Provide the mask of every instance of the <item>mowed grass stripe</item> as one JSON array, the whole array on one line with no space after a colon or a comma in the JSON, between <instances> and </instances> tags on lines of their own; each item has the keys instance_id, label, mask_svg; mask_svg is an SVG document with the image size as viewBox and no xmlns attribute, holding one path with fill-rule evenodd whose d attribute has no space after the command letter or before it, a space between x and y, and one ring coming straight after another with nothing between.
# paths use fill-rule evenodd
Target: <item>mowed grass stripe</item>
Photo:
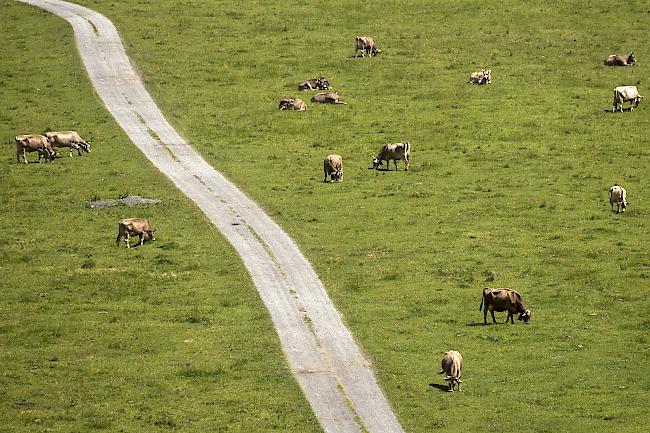
<instances>
[{"instance_id":1,"label":"mowed grass stripe","mask_svg":"<svg viewBox=\"0 0 650 433\"><path fill-rule=\"evenodd\" d=\"M272 324L239 258L204 216L159 173L128 140L95 96L78 57L71 29L64 21L31 7L11 2L1 3L9 24L1 69L4 107L0 125L5 149L2 167L1 232L3 297L0 342L3 371L0 389L0 422L7 431L119 431L153 431L166 428L184 431L319 431L319 427L285 363ZM77 158L64 157L51 164L16 164L13 137L17 133L74 128L92 142L92 154ZM156 241L130 250L114 247L118 219L128 216L147 216L157 229ZM116 198L129 194L159 198L162 203L134 208L89 209L90 200Z\"/></svg>"}]
</instances>

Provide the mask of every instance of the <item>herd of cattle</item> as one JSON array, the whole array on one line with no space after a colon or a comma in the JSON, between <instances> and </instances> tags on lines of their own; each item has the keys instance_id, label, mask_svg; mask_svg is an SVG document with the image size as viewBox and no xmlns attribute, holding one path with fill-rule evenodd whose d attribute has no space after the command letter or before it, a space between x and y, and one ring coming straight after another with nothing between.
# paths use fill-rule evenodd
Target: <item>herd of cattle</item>
<instances>
[{"instance_id":1,"label":"herd of cattle","mask_svg":"<svg viewBox=\"0 0 650 433\"><path fill-rule=\"evenodd\" d=\"M90 144L74 131L49 132L44 135L33 134L15 136L17 163L22 156L24 163L28 163L26 153L31 152L38 152L38 163L42 160L51 161L60 156L53 148L58 147L69 147L69 156L73 157L73 151L90 153ZM491 312L492 320L496 324L495 312L507 312L506 322L514 323L514 315L518 313L518 319L528 324L532 314L524 303L522 297L517 291L505 288L484 288L479 309L484 314L484 324L487 324L487 313ZM129 218L119 221L116 245L124 238L127 248L130 248L129 237L139 236L139 245L143 245L145 238L155 241L154 234L155 230L146 218ZM390 161L394 162L395 170L398 170L398 161L404 161L404 171L409 169L411 145L406 141L402 143L387 144L382 147L377 155L373 157L372 168L377 170L386 161L386 169L390 171ZM460 390L463 357L458 351L451 350L444 353L440 373L445 375L449 391ZM637 107L642 97L635 86L619 86L614 89L614 98L612 112L618 110L622 112L624 102L631 102L630 112ZM325 176L324 181L341 182L343 177L343 160L340 154L331 154L324 159L323 166ZM356 36L354 57L376 56L382 51L376 47L374 38L366 36ZM628 203L625 188L615 183L609 190L609 200L613 211L615 205L617 213L625 212ZM297 86L299 91L328 90L332 88L329 79L323 76L306 80ZM635 56L631 53L622 55L611 55L602 62L608 66L624 66L633 65L636 61ZM285 110L305 111L308 107L302 99L291 97L283 97L280 101L278 109ZM331 104L345 104L336 92L319 92L311 98L311 102ZM468 83L481 85L491 83L491 69L485 69L471 73Z\"/></svg>"}]
</instances>

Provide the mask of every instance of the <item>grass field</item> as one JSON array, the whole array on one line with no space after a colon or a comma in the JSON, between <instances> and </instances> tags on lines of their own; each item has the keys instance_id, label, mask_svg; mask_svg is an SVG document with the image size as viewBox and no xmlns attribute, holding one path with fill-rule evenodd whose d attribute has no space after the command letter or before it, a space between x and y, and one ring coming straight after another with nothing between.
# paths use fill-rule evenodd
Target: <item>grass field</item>
<instances>
[{"instance_id":1,"label":"grass field","mask_svg":"<svg viewBox=\"0 0 650 433\"><path fill-rule=\"evenodd\" d=\"M334 302L370 360L405 431L642 432L650 429L650 323L649 182L650 110L647 99L633 112L611 114L612 89L619 84L638 85L641 94L649 94L650 53L644 31L650 26L650 9L646 2L514 2L378 2L356 5L340 1L206 2L208 1L82 1L114 21L144 82L170 121L211 163L250 195L297 241L318 272ZM271 431L319 431L317 424L285 364L268 316L234 251L198 211L144 160L102 107L81 69L70 28L61 20L28 6L0 0L9 28L2 46L0 132L5 151L0 158L0 252L2 256L0 424L8 431ZM76 129L93 142L90 156L25 166L15 163L13 135L50 129ZM531 324L484 326L478 307L483 286L516 288L533 312ZM157 229L157 241L129 251L113 247L117 219L136 214L149 217ZM383 144L407 139L414 146L410 172L369 171L371 157ZM443 351L454 348L465 356L464 391L453 394L440 391L439 362ZM298 95L297 83L320 74L327 75L348 106L315 106L308 101L313 91ZM134 193L163 200L160 204L134 209L90 210L90 198L113 198ZM343 155L346 174L341 184L322 184L322 159L331 152ZM374 59L352 59L355 34L373 35L383 53ZM606 190L615 182L626 187L630 204L625 215L611 213ZM601 62L607 55L631 50L640 61L632 68L605 68ZM287 94L307 100L308 112L278 112L277 101ZM492 68L491 86L466 85L470 71Z\"/></svg>"}]
</instances>

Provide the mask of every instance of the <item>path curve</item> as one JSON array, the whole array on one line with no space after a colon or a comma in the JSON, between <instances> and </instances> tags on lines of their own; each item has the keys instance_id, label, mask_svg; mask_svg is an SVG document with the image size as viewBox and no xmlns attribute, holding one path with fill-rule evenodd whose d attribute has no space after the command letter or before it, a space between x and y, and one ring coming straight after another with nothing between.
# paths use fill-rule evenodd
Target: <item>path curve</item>
<instances>
[{"instance_id":1,"label":"path curve","mask_svg":"<svg viewBox=\"0 0 650 433\"><path fill-rule=\"evenodd\" d=\"M290 367L325 432L361 432L362 427L370 433L403 431L380 389L368 363L333 305L316 273L289 236L252 201L211 166L183 140L165 119L131 65L115 27L107 18L85 7L59 0L18 0L46 10L67 20L73 27L78 48L93 85L109 111L134 143L159 170L163 173L207 215L239 253L272 319Z\"/></svg>"}]
</instances>

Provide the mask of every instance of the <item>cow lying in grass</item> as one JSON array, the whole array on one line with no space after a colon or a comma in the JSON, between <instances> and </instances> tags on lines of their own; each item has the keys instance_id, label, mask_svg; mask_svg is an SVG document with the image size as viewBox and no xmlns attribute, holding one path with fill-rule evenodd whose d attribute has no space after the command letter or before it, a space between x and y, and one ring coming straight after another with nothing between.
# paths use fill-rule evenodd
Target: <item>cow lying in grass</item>
<instances>
[{"instance_id":1,"label":"cow lying in grass","mask_svg":"<svg viewBox=\"0 0 650 433\"><path fill-rule=\"evenodd\" d=\"M321 103L338 104L342 104L346 105L345 102L340 101L340 97L338 93L334 92L322 92L313 96L311 99L312 102Z\"/></svg>"},{"instance_id":2,"label":"cow lying in grass","mask_svg":"<svg viewBox=\"0 0 650 433\"><path fill-rule=\"evenodd\" d=\"M491 69L485 69L480 71L474 72L470 74L470 79L467 83L476 84L491 84Z\"/></svg>"},{"instance_id":3,"label":"cow lying in grass","mask_svg":"<svg viewBox=\"0 0 650 433\"><path fill-rule=\"evenodd\" d=\"M605 66L624 66L633 65L637 60L632 52L628 54L612 55L608 56L603 62Z\"/></svg>"},{"instance_id":4,"label":"cow lying in grass","mask_svg":"<svg viewBox=\"0 0 650 433\"><path fill-rule=\"evenodd\" d=\"M281 110L286 110L305 111L307 108L306 103L302 99L290 97L283 97L280 101L278 107Z\"/></svg>"},{"instance_id":5,"label":"cow lying in grass","mask_svg":"<svg viewBox=\"0 0 650 433\"><path fill-rule=\"evenodd\" d=\"M298 89L302 91L311 90L327 90L332 88L329 81L325 76L319 76L321 77L306 80L302 83L298 85Z\"/></svg>"}]
</instances>

